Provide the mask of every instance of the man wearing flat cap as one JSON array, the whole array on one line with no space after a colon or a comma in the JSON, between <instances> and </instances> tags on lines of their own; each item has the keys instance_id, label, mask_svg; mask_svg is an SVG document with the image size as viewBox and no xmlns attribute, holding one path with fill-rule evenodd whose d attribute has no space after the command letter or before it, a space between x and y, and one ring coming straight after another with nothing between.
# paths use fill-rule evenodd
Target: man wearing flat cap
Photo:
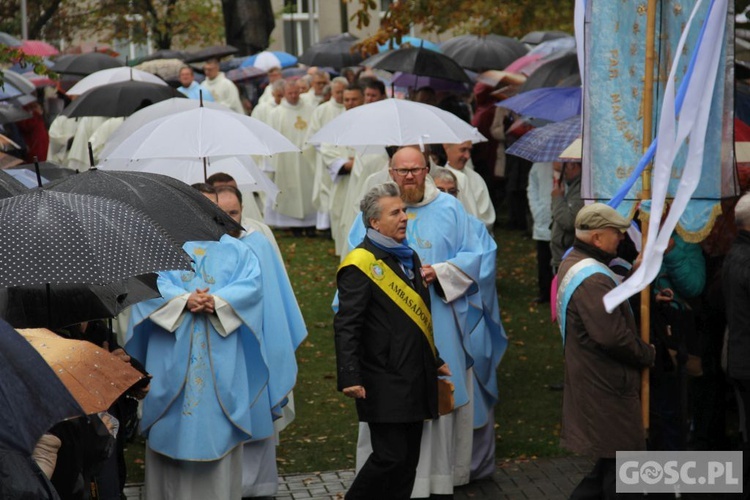
<instances>
[{"instance_id":1,"label":"man wearing flat cap","mask_svg":"<svg viewBox=\"0 0 750 500\"><path fill-rule=\"evenodd\" d=\"M606 313L602 297L618 284L618 278L607 266L616 256L617 247L630 223L615 210L601 203L594 203L581 209L575 219L575 238L573 249L561 263L558 274L558 322L563 340L565 363L561 441L562 446L576 453L596 459L594 469L579 484L571 495L571 499L596 498L615 498L615 451L645 450L645 433L642 422L640 396L640 371L654 362L654 348L640 339L630 304L626 302L610 313Z\"/></svg>"}]
</instances>

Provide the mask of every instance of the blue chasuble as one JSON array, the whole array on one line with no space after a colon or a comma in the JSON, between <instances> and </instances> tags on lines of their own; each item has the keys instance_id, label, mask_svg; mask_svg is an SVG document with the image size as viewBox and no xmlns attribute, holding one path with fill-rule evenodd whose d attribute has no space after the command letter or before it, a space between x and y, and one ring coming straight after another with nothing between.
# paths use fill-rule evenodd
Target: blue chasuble
<instances>
[{"instance_id":1,"label":"blue chasuble","mask_svg":"<svg viewBox=\"0 0 750 500\"><path fill-rule=\"evenodd\" d=\"M267 238L260 231L254 231L239 240L248 245L260 264L263 293L263 322L261 340L261 351L269 372L268 392L271 410L275 419L281 416L281 409L287 402L287 396L295 385L298 369L295 357L295 351L307 335L307 329L285 269L275 250Z\"/></svg>"},{"instance_id":2,"label":"blue chasuble","mask_svg":"<svg viewBox=\"0 0 750 500\"><path fill-rule=\"evenodd\" d=\"M263 318L263 293L260 263L245 243L226 235L218 242L187 242L182 247L194 260L194 272L172 271L159 273L158 286L163 298L146 301L133 306L126 350L141 362L152 375L151 388L143 404L142 431L148 436L148 445L154 451L177 460L208 461L220 459L238 445L250 439L261 439L273 435L273 428L267 387L269 375L261 349ZM208 292L228 305L228 313L234 320L218 325L220 315L194 314L184 309L179 321L167 330L151 319L172 300L177 304L197 288L209 288Z\"/></svg>"}]
</instances>

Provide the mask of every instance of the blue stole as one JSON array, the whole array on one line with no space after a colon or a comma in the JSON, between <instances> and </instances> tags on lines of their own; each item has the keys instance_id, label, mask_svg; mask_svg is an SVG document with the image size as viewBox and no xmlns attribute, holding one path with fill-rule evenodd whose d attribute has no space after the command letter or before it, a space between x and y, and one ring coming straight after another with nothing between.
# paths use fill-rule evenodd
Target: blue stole
<instances>
[{"instance_id":1,"label":"blue stole","mask_svg":"<svg viewBox=\"0 0 750 500\"><path fill-rule=\"evenodd\" d=\"M611 278L615 284L619 283L618 276L605 265L593 258L587 258L580 261L571 267L565 275L558 288L557 301L557 319L561 334L563 347L565 346L567 309L569 303L575 290L582 284L584 280L593 275L598 273L605 274Z\"/></svg>"}]
</instances>

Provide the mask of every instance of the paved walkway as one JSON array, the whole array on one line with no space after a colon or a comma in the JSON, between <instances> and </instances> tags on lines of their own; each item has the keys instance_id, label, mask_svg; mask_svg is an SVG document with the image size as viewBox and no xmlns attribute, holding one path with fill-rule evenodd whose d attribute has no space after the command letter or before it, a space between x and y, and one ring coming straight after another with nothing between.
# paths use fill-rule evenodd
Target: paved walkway
<instances>
[{"instance_id":1,"label":"paved walkway","mask_svg":"<svg viewBox=\"0 0 750 500\"><path fill-rule=\"evenodd\" d=\"M453 500L550 499L566 499L580 480L592 467L592 462L585 458L568 457L562 458L501 462L492 477L456 489ZM343 499L344 493L354 477L354 470L288 475L279 478L279 491L275 498L281 500L320 499L334 500ZM129 499L141 500L141 485L133 485L125 489Z\"/></svg>"}]
</instances>

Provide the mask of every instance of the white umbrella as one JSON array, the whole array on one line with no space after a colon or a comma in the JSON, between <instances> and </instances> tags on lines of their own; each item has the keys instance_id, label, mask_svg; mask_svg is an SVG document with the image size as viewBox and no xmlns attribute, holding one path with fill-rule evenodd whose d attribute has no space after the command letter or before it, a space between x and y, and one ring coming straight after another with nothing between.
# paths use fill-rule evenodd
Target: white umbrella
<instances>
[{"instance_id":1,"label":"white umbrella","mask_svg":"<svg viewBox=\"0 0 750 500\"><path fill-rule=\"evenodd\" d=\"M261 170L249 156L238 156L207 161L205 174L202 159L173 159L129 160L106 160L98 166L102 170L123 170L156 173L172 177L188 184L192 184L205 181L204 175L209 176L219 172L227 173L235 179L239 188L248 191L263 191L273 202L279 192L278 188Z\"/></svg>"},{"instance_id":2,"label":"white umbrella","mask_svg":"<svg viewBox=\"0 0 750 500\"><path fill-rule=\"evenodd\" d=\"M103 158L107 157L110 152L124 140L144 125L150 122L172 114L199 108L201 105L198 100L177 98L172 98L148 106L134 113L126 119L122 125L110 136L100 156ZM203 101L203 107L230 112L229 108L217 103Z\"/></svg>"},{"instance_id":3,"label":"white umbrella","mask_svg":"<svg viewBox=\"0 0 750 500\"><path fill-rule=\"evenodd\" d=\"M83 78L66 92L70 95L80 95L88 90L105 85L115 83L126 81L140 81L158 84L166 86L168 85L164 80L150 73L136 69L127 67L119 67L101 70L93 73Z\"/></svg>"},{"instance_id":4,"label":"white umbrella","mask_svg":"<svg viewBox=\"0 0 750 500\"><path fill-rule=\"evenodd\" d=\"M263 51L257 55L253 63L254 67L267 71L275 67L282 67L282 63L276 55L271 52Z\"/></svg>"},{"instance_id":5,"label":"white umbrella","mask_svg":"<svg viewBox=\"0 0 750 500\"><path fill-rule=\"evenodd\" d=\"M329 122L307 141L312 144L326 143L341 146L362 146L375 145L392 146L435 144L453 144L468 141L475 143L488 140L477 129L451 113L430 105L399 99L388 99L354 108L343 113Z\"/></svg>"},{"instance_id":6,"label":"white umbrella","mask_svg":"<svg viewBox=\"0 0 750 500\"><path fill-rule=\"evenodd\" d=\"M101 157L110 159L203 158L211 158L245 155L262 155L267 156L283 152L299 152L298 148L281 134L261 121L238 113L222 111L205 107L172 114L145 124L124 140L108 154Z\"/></svg>"}]
</instances>

